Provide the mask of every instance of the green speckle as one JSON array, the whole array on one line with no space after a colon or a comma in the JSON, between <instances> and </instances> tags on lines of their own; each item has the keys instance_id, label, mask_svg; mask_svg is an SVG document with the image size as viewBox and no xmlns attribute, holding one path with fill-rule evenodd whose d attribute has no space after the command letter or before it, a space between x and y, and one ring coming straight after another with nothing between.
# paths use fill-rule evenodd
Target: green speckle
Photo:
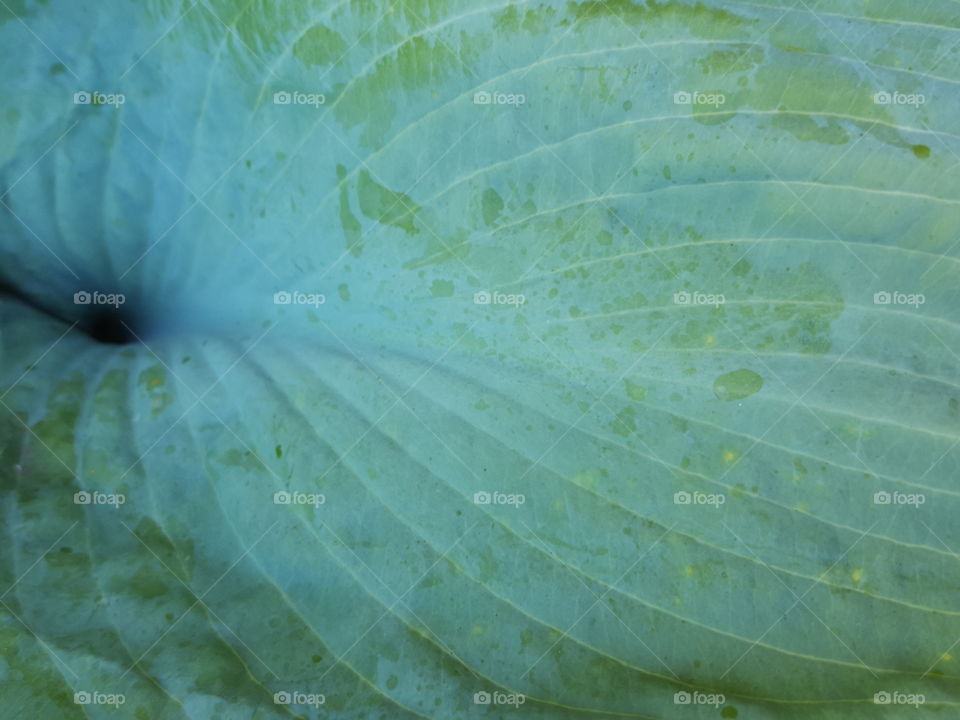
<instances>
[{"instance_id":1,"label":"green speckle","mask_svg":"<svg viewBox=\"0 0 960 720\"><path fill-rule=\"evenodd\" d=\"M721 714L721 718L725 718L734 719L738 717L738 712L736 708L732 706L727 706L722 710Z\"/></svg>"},{"instance_id":2,"label":"green speckle","mask_svg":"<svg viewBox=\"0 0 960 720\"><path fill-rule=\"evenodd\" d=\"M646 390L645 388L634 383L628 379L624 379L627 394L630 398L639 402L645 401L646 397Z\"/></svg>"},{"instance_id":3,"label":"green speckle","mask_svg":"<svg viewBox=\"0 0 960 720\"><path fill-rule=\"evenodd\" d=\"M278 443L275 447L275 454L277 458L281 458L283 454L282 450L282 446Z\"/></svg>"},{"instance_id":4,"label":"green speckle","mask_svg":"<svg viewBox=\"0 0 960 720\"><path fill-rule=\"evenodd\" d=\"M315 66L327 65L338 61L348 49L347 45L337 33L322 25L316 25L307 30L304 34L295 44L293 50L294 56L305 64Z\"/></svg>"},{"instance_id":5,"label":"green speckle","mask_svg":"<svg viewBox=\"0 0 960 720\"><path fill-rule=\"evenodd\" d=\"M624 437L629 437L632 433L636 432L636 411L633 406L623 408L615 417L615 419L608 425L608 429L615 433Z\"/></svg>"},{"instance_id":6,"label":"green speckle","mask_svg":"<svg viewBox=\"0 0 960 720\"><path fill-rule=\"evenodd\" d=\"M742 259L733 266L731 271L735 276L742 277L748 274L752 268L751 264L747 259Z\"/></svg>"},{"instance_id":7,"label":"green speckle","mask_svg":"<svg viewBox=\"0 0 960 720\"><path fill-rule=\"evenodd\" d=\"M66 66L59 62L51 65L49 69L49 73L54 76L61 74L67 70Z\"/></svg>"},{"instance_id":8,"label":"green speckle","mask_svg":"<svg viewBox=\"0 0 960 720\"><path fill-rule=\"evenodd\" d=\"M386 682L386 686L388 690L393 690L397 687L398 683L398 679L396 675L391 675Z\"/></svg>"},{"instance_id":9,"label":"green speckle","mask_svg":"<svg viewBox=\"0 0 960 720\"><path fill-rule=\"evenodd\" d=\"M492 188L487 188L483 193L481 198L482 206L482 214L484 223L488 226L492 226L499 217L503 209L504 205L502 197Z\"/></svg>"},{"instance_id":10,"label":"green speckle","mask_svg":"<svg viewBox=\"0 0 960 720\"><path fill-rule=\"evenodd\" d=\"M227 466L233 467L237 467L249 470L262 470L263 464L252 452L248 451L242 452L238 449L234 448L229 448L220 458L222 463Z\"/></svg>"},{"instance_id":11,"label":"green speckle","mask_svg":"<svg viewBox=\"0 0 960 720\"><path fill-rule=\"evenodd\" d=\"M152 415L155 417L161 413L173 400L173 394L165 390L165 372L162 366L158 364L152 366L140 373L138 380L139 384L146 390L149 396Z\"/></svg>"},{"instance_id":12,"label":"green speckle","mask_svg":"<svg viewBox=\"0 0 960 720\"><path fill-rule=\"evenodd\" d=\"M669 165L664 165L662 170L664 178L668 180L672 180L672 176L671 169Z\"/></svg>"},{"instance_id":13,"label":"green speckle","mask_svg":"<svg viewBox=\"0 0 960 720\"><path fill-rule=\"evenodd\" d=\"M351 210L345 181L347 174L346 168L342 165L337 165L336 170L339 188L339 212L341 224L346 238L348 250L355 256L360 256L363 250L361 225Z\"/></svg>"},{"instance_id":14,"label":"green speckle","mask_svg":"<svg viewBox=\"0 0 960 720\"><path fill-rule=\"evenodd\" d=\"M764 53L762 48L756 45L739 44L730 49L713 51L707 57L697 60L704 75L713 73L722 76L737 72L747 71L762 63L764 58Z\"/></svg>"},{"instance_id":15,"label":"green speckle","mask_svg":"<svg viewBox=\"0 0 960 720\"><path fill-rule=\"evenodd\" d=\"M745 24L760 22L746 19L728 11L706 6L702 1L693 5L673 0L666 2L650 0L645 4L631 0L607 0L603 2L584 0L584 2L570 5L577 20L584 21L603 18L614 17L629 25L646 24L656 21L682 24L695 36L707 38L723 38L732 33L743 34Z\"/></svg>"},{"instance_id":16,"label":"green speckle","mask_svg":"<svg viewBox=\"0 0 960 720\"><path fill-rule=\"evenodd\" d=\"M931 152L929 147L925 145L917 144L912 146L912 150L915 156L918 158L924 159L930 157Z\"/></svg>"},{"instance_id":17,"label":"green speckle","mask_svg":"<svg viewBox=\"0 0 960 720\"><path fill-rule=\"evenodd\" d=\"M437 279L433 281L430 289L431 293L434 297L449 297L453 295L454 291L454 283L451 281Z\"/></svg>"},{"instance_id":18,"label":"green speckle","mask_svg":"<svg viewBox=\"0 0 960 720\"><path fill-rule=\"evenodd\" d=\"M548 24L557 11L553 8L541 6L535 9L520 10L516 5L511 5L502 12L494 16L495 20L494 27L499 31L516 33L522 31L532 34L541 34L548 29Z\"/></svg>"},{"instance_id":19,"label":"green speckle","mask_svg":"<svg viewBox=\"0 0 960 720\"><path fill-rule=\"evenodd\" d=\"M416 214L420 209L409 196L389 189L375 181L368 171L361 170L359 174L358 191L360 209L365 216L381 223L403 229L409 234L415 234L420 231L415 225Z\"/></svg>"},{"instance_id":20,"label":"green speckle","mask_svg":"<svg viewBox=\"0 0 960 720\"><path fill-rule=\"evenodd\" d=\"M743 368L717 377L713 385L713 391L717 398L724 401L740 400L754 394L760 390L763 384L763 378L751 370Z\"/></svg>"},{"instance_id":21,"label":"green speckle","mask_svg":"<svg viewBox=\"0 0 960 720\"><path fill-rule=\"evenodd\" d=\"M829 145L841 145L847 143L850 138L849 133L845 130L833 119L827 119L822 126L812 116L797 114L780 114L773 118L773 125L789 132L802 141L811 141Z\"/></svg>"},{"instance_id":22,"label":"green speckle","mask_svg":"<svg viewBox=\"0 0 960 720\"><path fill-rule=\"evenodd\" d=\"M346 284L340 284L338 287L338 294L341 300L345 302L349 301L351 297L348 285Z\"/></svg>"},{"instance_id":23,"label":"green speckle","mask_svg":"<svg viewBox=\"0 0 960 720\"><path fill-rule=\"evenodd\" d=\"M622 106L625 111L627 111L631 110L633 106L632 101L628 100L624 102Z\"/></svg>"}]
</instances>

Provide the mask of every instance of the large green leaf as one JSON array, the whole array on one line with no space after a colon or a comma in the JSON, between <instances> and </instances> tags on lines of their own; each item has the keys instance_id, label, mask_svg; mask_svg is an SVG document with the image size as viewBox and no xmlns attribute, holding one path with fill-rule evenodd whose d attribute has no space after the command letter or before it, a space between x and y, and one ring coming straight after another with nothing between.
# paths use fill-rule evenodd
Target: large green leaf
<instances>
[{"instance_id":1,"label":"large green leaf","mask_svg":"<svg viewBox=\"0 0 960 720\"><path fill-rule=\"evenodd\" d=\"M956 283L960 252L960 4L954 0L625 0L484 4L462 0L198 0L4 0L0 2L3 108L0 113L1 483L3 517L0 691L4 717L257 718L844 718L956 717L960 706L960 483L960 296ZM96 304L122 292L123 306Z\"/></svg>"}]
</instances>

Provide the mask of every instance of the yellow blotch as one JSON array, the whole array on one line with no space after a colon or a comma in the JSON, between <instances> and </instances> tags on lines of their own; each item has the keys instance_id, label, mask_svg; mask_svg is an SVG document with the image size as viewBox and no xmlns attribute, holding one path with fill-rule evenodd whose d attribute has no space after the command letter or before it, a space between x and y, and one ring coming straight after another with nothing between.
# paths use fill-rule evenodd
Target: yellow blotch
<instances>
[{"instance_id":1,"label":"yellow blotch","mask_svg":"<svg viewBox=\"0 0 960 720\"><path fill-rule=\"evenodd\" d=\"M686 566L684 570L685 575L689 577L690 576L694 576L695 572L694 568L690 566Z\"/></svg>"},{"instance_id":2,"label":"yellow blotch","mask_svg":"<svg viewBox=\"0 0 960 720\"><path fill-rule=\"evenodd\" d=\"M710 346L714 344L715 340L714 336L710 335L708 335L705 339L705 345Z\"/></svg>"},{"instance_id":3,"label":"yellow blotch","mask_svg":"<svg viewBox=\"0 0 960 720\"><path fill-rule=\"evenodd\" d=\"M861 580L864 572L860 569L856 569L851 573L851 577L854 583L859 583Z\"/></svg>"},{"instance_id":4,"label":"yellow blotch","mask_svg":"<svg viewBox=\"0 0 960 720\"><path fill-rule=\"evenodd\" d=\"M734 461L737 457L736 453L730 450L724 451L722 456L724 460L729 463Z\"/></svg>"},{"instance_id":5,"label":"yellow blotch","mask_svg":"<svg viewBox=\"0 0 960 720\"><path fill-rule=\"evenodd\" d=\"M948 653L943 653L941 656L941 660L946 661L944 662L949 662L953 660L953 656L950 653L946 652Z\"/></svg>"}]
</instances>

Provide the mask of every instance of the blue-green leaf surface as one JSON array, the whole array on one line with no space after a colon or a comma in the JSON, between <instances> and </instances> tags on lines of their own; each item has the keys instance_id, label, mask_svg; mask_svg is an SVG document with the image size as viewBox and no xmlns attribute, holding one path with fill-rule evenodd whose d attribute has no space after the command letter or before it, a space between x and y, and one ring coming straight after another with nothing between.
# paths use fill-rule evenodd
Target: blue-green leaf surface
<instances>
[{"instance_id":1,"label":"blue-green leaf surface","mask_svg":"<svg viewBox=\"0 0 960 720\"><path fill-rule=\"evenodd\" d=\"M180 719L738 718L742 720L952 718L960 714L960 312L960 4L955 0L597 0L500 3L472 0L0 0L0 439L0 697L4 717Z\"/></svg>"}]
</instances>

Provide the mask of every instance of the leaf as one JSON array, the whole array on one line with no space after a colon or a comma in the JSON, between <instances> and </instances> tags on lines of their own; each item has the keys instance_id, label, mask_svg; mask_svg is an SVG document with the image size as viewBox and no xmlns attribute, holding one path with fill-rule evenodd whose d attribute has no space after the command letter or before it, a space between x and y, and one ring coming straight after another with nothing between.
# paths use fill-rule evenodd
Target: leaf
<instances>
[{"instance_id":1,"label":"leaf","mask_svg":"<svg viewBox=\"0 0 960 720\"><path fill-rule=\"evenodd\" d=\"M0 3L4 109L0 116L0 304L2 555L0 696L8 717L255 718L865 718L952 717L959 703L958 400L958 38L960 10L954 1L872 3L684 0L479 5L457 0L334 3L215 0L93 4L52 0Z\"/></svg>"}]
</instances>

